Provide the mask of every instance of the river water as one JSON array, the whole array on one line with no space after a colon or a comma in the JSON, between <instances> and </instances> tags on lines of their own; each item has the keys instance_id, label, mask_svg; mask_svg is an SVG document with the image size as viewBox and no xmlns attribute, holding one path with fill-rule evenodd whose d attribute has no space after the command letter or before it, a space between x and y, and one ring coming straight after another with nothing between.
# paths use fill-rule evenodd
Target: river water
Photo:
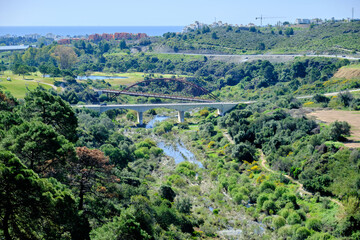
<instances>
[{"instance_id":1,"label":"river water","mask_svg":"<svg viewBox=\"0 0 360 240\"><path fill-rule=\"evenodd\" d=\"M174 158L176 164L178 164L184 161L188 161L193 163L197 165L198 167L203 168L203 166L201 162L197 160L194 154L189 150L186 147L182 140L178 139L178 141L177 142L167 143L163 141L159 141L157 142L157 146L163 150L165 155ZM155 124L165 120L169 118L168 116L162 116L156 115L147 125L146 123L146 128L152 128L156 125Z\"/></svg>"}]
</instances>

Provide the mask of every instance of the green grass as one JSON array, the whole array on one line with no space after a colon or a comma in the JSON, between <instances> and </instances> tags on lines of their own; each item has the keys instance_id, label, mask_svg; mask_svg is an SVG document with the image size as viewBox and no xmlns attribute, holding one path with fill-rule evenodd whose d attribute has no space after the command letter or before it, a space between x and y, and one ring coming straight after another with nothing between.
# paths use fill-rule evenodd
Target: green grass
<instances>
[{"instance_id":1,"label":"green grass","mask_svg":"<svg viewBox=\"0 0 360 240\"><path fill-rule=\"evenodd\" d=\"M24 77L21 75L16 75L14 74L10 71L5 71L3 75L0 75L0 88L5 91L8 91L13 95L18 98L24 98L26 94L27 90L27 87L31 90L35 89L38 85L42 86L46 89L50 89L52 87L46 84L54 84L54 79L57 80L61 80L61 78L57 77L58 78L43 78L40 72L36 72L29 75L25 75ZM7 77L11 77L11 81L7 81ZM60 90L59 88L56 89Z\"/></svg>"},{"instance_id":2,"label":"green grass","mask_svg":"<svg viewBox=\"0 0 360 240\"><path fill-rule=\"evenodd\" d=\"M122 73L115 73L97 72L93 72L95 73L91 73L91 75L102 76L110 76L125 77L127 78L119 79L108 79L104 81L107 82L111 84L112 86L127 85L133 84L140 81L143 81L146 74L142 73L142 72ZM161 77L166 78L170 78L174 76L174 74L163 74L155 73L153 77L155 78L159 78ZM183 77L186 75L176 75L176 77Z\"/></svg>"},{"instance_id":3,"label":"green grass","mask_svg":"<svg viewBox=\"0 0 360 240\"><path fill-rule=\"evenodd\" d=\"M14 97L23 99L26 95L27 89L32 90L39 86L39 85L45 88L45 89L49 89L52 87L51 86L40 83L34 82L35 81L24 80L12 79L11 81L7 81L5 77L0 77L1 82L0 83L0 89L4 91L9 91Z\"/></svg>"},{"instance_id":4,"label":"green grass","mask_svg":"<svg viewBox=\"0 0 360 240\"><path fill-rule=\"evenodd\" d=\"M169 59L172 61L182 61L186 62L191 61L204 60L204 56L198 55L193 55L179 54L175 54L157 53L152 53L147 55L151 56L155 56L160 60L165 60Z\"/></svg>"},{"instance_id":5,"label":"green grass","mask_svg":"<svg viewBox=\"0 0 360 240\"><path fill-rule=\"evenodd\" d=\"M344 66L341 68L354 69L360 69L360 64L352 64L350 65Z\"/></svg>"}]
</instances>

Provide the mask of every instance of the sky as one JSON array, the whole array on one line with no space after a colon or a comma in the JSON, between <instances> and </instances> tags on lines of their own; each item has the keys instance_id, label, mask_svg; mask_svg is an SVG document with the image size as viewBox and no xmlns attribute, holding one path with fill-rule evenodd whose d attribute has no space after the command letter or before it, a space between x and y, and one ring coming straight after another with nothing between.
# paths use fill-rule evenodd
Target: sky
<instances>
[{"instance_id":1,"label":"sky","mask_svg":"<svg viewBox=\"0 0 360 240\"><path fill-rule=\"evenodd\" d=\"M354 7L354 18L360 18L360 0L300 0L296 1L290 0L179 0L83 0L0 0L0 26L184 26L197 21L209 24L215 20L233 24L243 24L254 23L260 26L260 20L255 20L256 17L264 16L263 25L274 24L278 21L285 21L294 22L296 18L316 18L329 19L333 17L337 19L350 18Z\"/></svg>"}]
</instances>

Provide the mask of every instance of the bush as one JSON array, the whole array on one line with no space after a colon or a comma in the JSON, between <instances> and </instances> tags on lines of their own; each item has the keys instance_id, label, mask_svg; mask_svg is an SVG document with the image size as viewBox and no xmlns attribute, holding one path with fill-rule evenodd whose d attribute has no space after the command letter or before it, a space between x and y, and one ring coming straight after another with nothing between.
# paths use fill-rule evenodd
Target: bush
<instances>
[{"instance_id":1,"label":"bush","mask_svg":"<svg viewBox=\"0 0 360 240\"><path fill-rule=\"evenodd\" d=\"M200 116L206 117L211 113L206 109L202 109L204 110L200 110L199 114L200 112Z\"/></svg>"},{"instance_id":2,"label":"bush","mask_svg":"<svg viewBox=\"0 0 360 240\"><path fill-rule=\"evenodd\" d=\"M192 204L189 198L176 198L175 206L178 210L178 211L182 213L189 214L191 213Z\"/></svg>"},{"instance_id":3,"label":"bush","mask_svg":"<svg viewBox=\"0 0 360 240\"><path fill-rule=\"evenodd\" d=\"M297 240L303 240L308 238L311 234L309 230L305 227L299 227L296 231L296 232L295 236Z\"/></svg>"},{"instance_id":4,"label":"bush","mask_svg":"<svg viewBox=\"0 0 360 240\"><path fill-rule=\"evenodd\" d=\"M319 219L311 218L312 219L308 219L306 223L306 227L311 230L317 231L321 231L322 224L320 220Z\"/></svg>"},{"instance_id":5,"label":"bush","mask_svg":"<svg viewBox=\"0 0 360 240\"><path fill-rule=\"evenodd\" d=\"M350 129L351 127L347 122L343 121L336 121L332 123L331 122L328 135L330 139L330 140L337 141L342 141L346 140L345 136L349 136L350 134Z\"/></svg>"},{"instance_id":6,"label":"bush","mask_svg":"<svg viewBox=\"0 0 360 240\"><path fill-rule=\"evenodd\" d=\"M264 202L268 200L269 199L267 195L265 194L261 194L257 199L257 205L259 209L260 207L260 210L263 206Z\"/></svg>"},{"instance_id":7,"label":"bush","mask_svg":"<svg viewBox=\"0 0 360 240\"><path fill-rule=\"evenodd\" d=\"M275 229L278 229L282 227L286 224L286 219L284 217L280 216L276 216L273 218L272 225Z\"/></svg>"},{"instance_id":8,"label":"bush","mask_svg":"<svg viewBox=\"0 0 360 240\"><path fill-rule=\"evenodd\" d=\"M272 200L266 200L263 204L262 209L268 213L268 214L272 214L276 213L277 209L276 205L275 204Z\"/></svg>"},{"instance_id":9,"label":"bush","mask_svg":"<svg viewBox=\"0 0 360 240\"><path fill-rule=\"evenodd\" d=\"M166 185L162 185L160 188L159 192L161 197L170 201L171 202L173 202L175 197L176 197L176 194L170 186Z\"/></svg>"},{"instance_id":10,"label":"bush","mask_svg":"<svg viewBox=\"0 0 360 240\"><path fill-rule=\"evenodd\" d=\"M135 112L133 111L129 111L126 115L126 119L129 121L135 121L137 117Z\"/></svg>"},{"instance_id":11,"label":"bush","mask_svg":"<svg viewBox=\"0 0 360 240\"><path fill-rule=\"evenodd\" d=\"M299 224L301 223L301 219L298 213L294 212L292 212L292 214L291 212L287 218L287 221L290 225Z\"/></svg>"}]
</instances>

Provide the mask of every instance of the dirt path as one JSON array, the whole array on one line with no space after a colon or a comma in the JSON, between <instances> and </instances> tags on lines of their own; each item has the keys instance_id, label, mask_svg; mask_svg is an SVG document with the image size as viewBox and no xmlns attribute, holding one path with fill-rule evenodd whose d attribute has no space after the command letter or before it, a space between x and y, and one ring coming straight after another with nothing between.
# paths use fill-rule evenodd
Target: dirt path
<instances>
[{"instance_id":1,"label":"dirt path","mask_svg":"<svg viewBox=\"0 0 360 240\"><path fill-rule=\"evenodd\" d=\"M354 148L360 148L360 112L352 111L329 110L328 110L318 110L307 114L308 117L312 117L329 124L336 121L344 121L348 122L351 126L351 137L348 137L349 141L345 143L346 148L347 147Z\"/></svg>"},{"instance_id":2,"label":"dirt path","mask_svg":"<svg viewBox=\"0 0 360 240\"><path fill-rule=\"evenodd\" d=\"M223 135L228 139L231 144L235 144L234 140L233 140L227 131L222 131Z\"/></svg>"},{"instance_id":3,"label":"dirt path","mask_svg":"<svg viewBox=\"0 0 360 240\"><path fill-rule=\"evenodd\" d=\"M42 84L50 86L55 90L57 90L57 87L55 85L51 84L38 81L34 80L30 80L33 82L37 82L38 84Z\"/></svg>"},{"instance_id":4,"label":"dirt path","mask_svg":"<svg viewBox=\"0 0 360 240\"><path fill-rule=\"evenodd\" d=\"M313 196L313 193L310 192L305 190L302 183L294 179L290 176L285 174L282 174L293 183L299 186L298 191L302 195L306 195ZM272 173L277 173L277 172L266 166L266 160L265 156L261 150L260 151L260 163L261 167L268 171ZM337 199L329 198L331 201L338 205L338 206L343 208L343 204L339 201Z\"/></svg>"}]
</instances>

